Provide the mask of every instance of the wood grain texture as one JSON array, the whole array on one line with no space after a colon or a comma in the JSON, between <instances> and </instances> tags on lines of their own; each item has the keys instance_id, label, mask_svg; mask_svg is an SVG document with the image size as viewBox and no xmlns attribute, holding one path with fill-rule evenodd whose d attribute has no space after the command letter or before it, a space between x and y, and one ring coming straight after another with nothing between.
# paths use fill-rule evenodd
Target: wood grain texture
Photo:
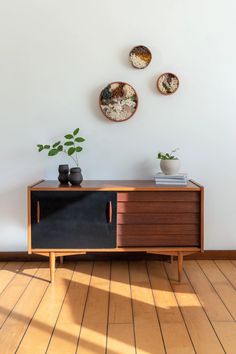
<instances>
[{"instance_id":1,"label":"wood grain texture","mask_svg":"<svg viewBox=\"0 0 236 354\"><path fill-rule=\"evenodd\" d=\"M128 236L144 236L142 237L151 236L155 236L176 235L180 234L183 235L199 235L199 228L197 224L186 224L188 225L182 224L175 224L171 225L161 224L152 224L150 225L118 225L117 229L118 235L123 236L121 235Z\"/></svg>"},{"instance_id":2,"label":"wood grain texture","mask_svg":"<svg viewBox=\"0 0 236 354\"><path fill-rule=\"evenodd\" d=\"M189 354L194 353L194 349L192 344L186 327L182 316L177 303L175 296L172 291L167 275L165 271L163 263L154 261L152 262L148 262L148 270L150 281L157 310L160 321L161 326L166 349L167 353L174 354Z\"/></svg>"},{"instance_id":3,"label":"wood grain texture","mask_svg":"<svg viewBox=\"0 0 236 354\"><path fill-rule=\"evenodd\" d=\"M232 285L220 270L214 262L201 260L198 263L205 274L210 281L212 285L231 314L233 317L235 321L236 319L236 293L235 289Z\"/></svg>"},{"instance_id":4,"label":"wood grain texture","mask_svg":"<svg viewBox=\"0 0 236 354\"><path fill-rule=\"evenodd\" d=\"M70 186L72 185L65 186L61 186L57 180L47 180L36 184L31 187L31 190L57 190L74 191L76 190L81 191L85 190L116 191L133 191L137 190L142 191L178 191L200 191L200 187L196 183L192 181L188 181L187 186L159 186L155 184L154 180L88 180L84 180L80 186Z\"/></svg>"},{"instance_id":5,"label":"wood grain texture","mask_svg":"<svg viewBox=\"0 0 236 354\"><path fill-rule=\"evenodd\" d=\"M57 272L57 276L55 280L55 287L53 283L48 287L46 292L33 318L21 343L18 353L25 354L31 354L33 349L34 354L42 354L46 352L51 336L53 330L57 320L59 314L61 309L62 303L66 294L70 281L73 274L74 264L67 263L67 265L63 268L58 268Z\"/></svg>"},{"instance_id":6,"label":"wood grain texture","mask_svg":"<svg viewBox=\"0 0 236 354\"><path fill-rule=\"evenodd\" d=\"M83 315L89 288L93 263L91 262L82 262L76 265L66 296L64 301L56 324L50 342L47 352L49 354L55 354L53 353L62 354L74 354L77 348L78 336L81 330L82 324Z\"/></svg>"},{"instance_id":7,"label":"wood grain texture","mask_svg":"<svg viewBox=\"0 0 236 354\"><path fill-rule=\"evenodd\" d=\"M130 262L130 270L131 292L133 306L134 326L135 330L136 348L137 354L142 354L147 353L158 354L165 353L165 349L160 326L155 308L155 306L151 288L147 272L146 266L144 262Z\"/></svg>"},{"instance_id":8,"label":"wood grain texture","mask_svg":"<svg viewBox=\"0 0 236 354\"><path fill-rule=\"evenodd\" d=\"M133 235L125 234L123 235L119 235L117 240L118 244L118 247L144 247L144 246L148 247L152 246L154 247L163 246L163 252L165 247L175 247L175 251L178 251L178 247L189 247L194 246L199 247L199 236L194 234L184 235L180 234L170 235L144 235L146 234L138 235Z\"/></svg>"},{"instance_id":9,"label":"wood grain texture","mask_svg":"<svg viewBox=\"0 0 236 354\"><path fill-rule=\"evenodd\" d=\"M0 298L0 308L4 308L4 311L0 312L0 329L3 324L18 301L26 289L31 280L34 275L38 270L40 263L36 262L26 262L22 267L18 273L17 272L14 278L9 282L7 287L2 291ZM0 276L1 279L1 273Z\"/></svg>"},{"instance_id":10,"label":"wood grain texture","mask_svg":"<svg viewBox=\"0 0 236 354\"><path fill-rule=\"evenodd\" d=\"M141 202L118 202L117 205L117 212L120 213L138 213L142 214L149 213L176 213L177 211L180 213L199 213L200 211L200 204L197 202Z\"/></svg>"},{"instance_id":11,"label":"wood grain texture","mask_svg":"<svg viewBox=\"0 0 236 354\"><path fill-rule=\"evenodd\" d=\"M163 201L178 202L182 201L187 202L199 202L200 200L200 193L198 192L190 192L186 191L176 192L170 191L167 193L162 191L158 191L158 193L152 192L146 192L141 191L137 192L118 192L117 197L117 201L120 202L135 202L139 201L140 202L154 201L165 202Z\"/></svg>"},{"instance_id":12,"label":"wood grain texture","mask_svg":"<svg viewBox=\"0 0 236 354\"><path fill-rule=\"evenodd\" d=\"M158 213L142 214L141 218L139 213L120 213L118 214L117 215L117 221L118 225L124 225L122 224L132 225L161 224L166 224L170 225L175 224L199 224L200 222L200 217L198 213L175 213L177 214L171 213L172 214L166 213Z\"/></svg>"},{"instance_id":13,"label":"wood grain texture","mask_svg":"<svg viewBox=\"0 0 236 354\"><path fill-rule=\"evenodd\" d=\"M2 353L7 354L15 353L18 347L22 342L22 340L27 330L29 324L33 317L35 312L41 301L49 284L49 268L44 264L38 271L21 297L14 308L2 327L0 333L0 337L1 349ZM46 325L43 320L42 322L34 322L35 327L44 331L48 330L47 323ZM24 349L23 351L19 348L18 352L27 353L32 353L32 348L34 348L34 344L30 345L29 343L29 347ZM1 307L1 312L5 312L5 309Z\"/></svg>"},{"instance_id":14,"label":"wood grain texture","mask_svg":"<svg viewBox=\"0 0 236 354\"><path fill-rule=\"evenodd\" d=\"M212 327L211 323L209 322L208 318L199 301L197 296L193 290L187 279L185 275L183 275L183 279L181 283L176 282L177 276L177 272L175 264L165 264L166 269L174 292L183 316L185 322L187 327L195 349L197 353L205 354L206 353L224 353L222 346L218 339L216 334Z\"/></svg>"},{"instance_id":15,"label":"wood grain texture","mask_svg":"<svg viewBox=\"0 0 236 354\"><path fill-rule=\"evenodd\" d=\"M224 304L214 288L205 275L199 266L197 262L193 260L194 261L185 261L184 265L184 269L190 282L193 287L195 292L198 294L198 298L201 303L211 321L234 321L230 313Z\"/></svg>"},{"instance_id":16,"label":"wood grain texture","mask_svg":"<svg viewBox=\"0 0 236 354\"><path fill-rule=\"evenodd\" d=\"M82 354L105 353L106 349L107 327L108 313L109 299L110 277L110 263L102 262L95 262L90 285L84 316L77 349L77 353Z\"/></svg>"},{"instance_id":17,"label":"wood grain texture","mask_svg":"<svg viewBox=\"0 0 236 354\"><path fill-rule=\"evenodd\" d=\"M92 270L93 262L82 262L70 264L66 262L55 271L59 273L53 286L49 284L50 272L46 262L37 269L38 263L24 265L5 286L0 298L0 314L4 319L0 332L0 354L27 353L82 353L135 354L166 353L170 354L211 353L235 353L235 324L230 307L226 309L225 302L225 282L231 285L235 293L233 285L234 273L233 262L222 261L217 264L211 260L207 266L207 276L196 261L186 261L182 284L176 283L177 273L176 266L158 261L142 262L131 262L130 267L123 261L108 262L97 262ZM0 278L6 279L6 272L1 272L2 268L15 269L8 264L0 263ZM216 282L221 290L221 297L215 289Z\"/></svg>"}]
</instances>

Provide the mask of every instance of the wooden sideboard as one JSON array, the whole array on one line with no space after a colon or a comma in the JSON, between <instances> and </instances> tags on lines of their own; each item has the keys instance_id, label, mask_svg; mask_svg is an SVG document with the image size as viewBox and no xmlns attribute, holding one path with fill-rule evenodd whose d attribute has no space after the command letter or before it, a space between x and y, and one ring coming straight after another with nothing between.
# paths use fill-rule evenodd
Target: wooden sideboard
<instances>
[{"instance_id":1,"label":"wooden sideboard","mask_svg":"<svg viewBox=\"0 0 236 354\"><path fill-rule=\"evenodd\" d=\"M55 261L56 257L60 257L61 263L65 255L83 254L89 252L142 252L174 256L178 256L178 276L180 282L183 268L183 256L197 252L203 252L204 246L204 188L194 181L189 181L187 186L158 186L152 181L147 180L101 181L83 181L81 187L60 185L57 181L41 181L28 187L28 253L40 254L50 258L51 281L54 282Z\"/></svg>"}]
</instances>

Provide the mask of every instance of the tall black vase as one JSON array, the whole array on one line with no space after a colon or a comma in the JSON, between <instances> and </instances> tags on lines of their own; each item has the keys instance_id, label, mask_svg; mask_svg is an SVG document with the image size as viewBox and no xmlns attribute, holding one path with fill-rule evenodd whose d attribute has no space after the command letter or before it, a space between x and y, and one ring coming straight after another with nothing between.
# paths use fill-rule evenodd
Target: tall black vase
<instances>
[{"instance_id":1,"label":"tall black vase","mask_svg":"<svg viewBox=\"0 0 236 354\"><path fill-rule=\"evenodd\" d=\"M66 165L59 165L58 170L59 174L58 179L61 184L68 184L69 170L69 166L65 164Z\"/></svg>"},{"instance_id":2,"label":"tall black vase","mask_svg":"<svg viewBox=\"0 0 236 354\"><path fill-rule=\"evenodd\" d=\"M77 167L73 168L70 169L69 182L73 185L78 186L82 183L83 179L82 173L81 172L81 168Z\"/></svg>"}]
</instances>

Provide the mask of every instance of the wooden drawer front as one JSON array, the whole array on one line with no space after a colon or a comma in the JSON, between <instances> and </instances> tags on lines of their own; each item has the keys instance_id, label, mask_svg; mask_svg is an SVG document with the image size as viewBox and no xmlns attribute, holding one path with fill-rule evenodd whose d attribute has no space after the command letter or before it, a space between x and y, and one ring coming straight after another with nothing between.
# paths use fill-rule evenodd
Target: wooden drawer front
<instances>
[{"instance_id":1,"label":"wooden drawer front","mask_svg":"<svg viewBox=\"0 0 236 354\"><path fill-rule=\"evenodd\" d=\"M117 243L118 247L181 247L195 247L200 245L200 192L190 192L158 191L156 192L121 192L117 194Z\"/></svg>"},{"instance_id":2,"label":"wooden drawer front","mask_svg":"<svg viewBox=\"0 0 236 354\"><path fill-rule=\"evenodd\" d=\"M117 209L118 207L118 213L139 213L143 214L148 213L177 213L175 212L184 213L199 213L200 211L200 203L198 202L179 202L175 201L177 202L118 202Z\"/></svg>"},{"instance_id":3,"label":"wooden drawer front","mask_svg":"<svg viewBox=\"0 0 236 354\"><path fill-rule=\"evenodd\" d=\"M143 201L141 202L149 201L147 202L154 201L162 201L160 202L166 201L177 202L175 201L181 202L179 201L188 202L199 202L200 200L200 192L190 192L186 191L180 192L165 191L151 192L144 192L140 191L142 192L121 192L117 194L117 201L120 202L134 202L139 201L137 202Z\"/></svg>"},{"instance_id":4,"label":"wooden drawer front","mask_svg":"<svg viewBox=\"0 0 236 354\"><path fill-rule=\"evenodd\" d=\"M199 247L199 236L194 234L184 235L179 235L145 235L145 237L142 235L118 235L118 247L157 247L161 246L166 247L195 247Z\"/></svg>"},{"instance_id":5,"label":"wooden drawer front","mask_svg":"<svg viewBox=\"0 0 236 354\"><path fill-rule=\"evenodd\" d=\"M167 214L159 213L155 213L149 214L147 213L140 215L140 213L129 214L123 213L119 213L117 216L117 223L120 225L128 224L129 225L137 225L144 224L142 225L151 224L199 224L200 222L200 217L199 213L165 213Z\"/></svg>"},{"instance_id":6,"label":"wooden drawer front","mask_svg":"<svg viewBox=\"0 0 236 354\"><path fill-rule=\"evenodd\" d=\"M146 236L173 235L198 235L199 233L199 225L195 224L185 225L178 224L172 225L165 225L162 224L158 225L118 225L117 229L118 233L118 235L123 236L142 236L145 238Z\"/></svg>"}]
</instances>

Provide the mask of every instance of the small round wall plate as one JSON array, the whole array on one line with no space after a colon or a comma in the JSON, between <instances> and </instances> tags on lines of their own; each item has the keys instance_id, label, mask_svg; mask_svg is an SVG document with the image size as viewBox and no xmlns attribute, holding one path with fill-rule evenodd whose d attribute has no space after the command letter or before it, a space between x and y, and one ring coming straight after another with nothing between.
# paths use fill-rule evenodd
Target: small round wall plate
<instances>
[{"instance_id":1,"label":"small round wall plate","mask_svg":"<svg viewBox=\"0 0 236 354\"><path fill-rule=\"evenodd\" d=\"M123 82L112 82L105 87L101 92L99 100L99 103L102 113L109 119L116 122L120 122L125 121L132 117L136 111L138 106L138 98L137 94L135 90L132 86L127 83Z\"/></svg>"},{"instance_id":2,"label":"small round wall plate","mask_svg":"<svg viewBox=\"0 0 236 354\"><path fill-rule=\"evenodd\" d=\"M140 46L136 46L130 51L129 55L129 59L133 67L139 69L143 69L147 67L151 61L152 57L152 55L149 49L146 47L142 45L138 45Z\"/></svg>"},{"instance_id":3,"label":"small round wall plate","mask_svg":"<svg viewBox=\"0 0 236 354\"><path fill-rule=\"evenodd\" d=\"M160 75L157 81L157 88L161 94L166 95L170 95L176 92L179 86L179 80L177 76L175 74L171 73L162 73L164 74Z\"/></svg>"}]
</instances>

